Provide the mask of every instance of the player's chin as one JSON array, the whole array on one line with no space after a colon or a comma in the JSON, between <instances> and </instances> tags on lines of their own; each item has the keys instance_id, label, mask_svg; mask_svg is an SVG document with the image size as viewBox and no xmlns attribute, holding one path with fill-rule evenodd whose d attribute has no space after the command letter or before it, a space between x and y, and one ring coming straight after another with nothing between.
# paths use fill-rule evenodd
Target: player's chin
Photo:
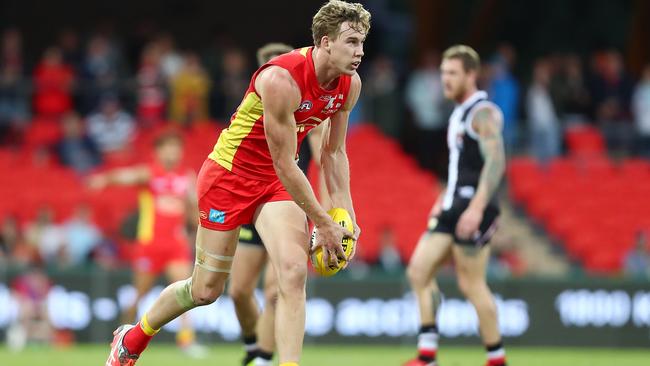
<instances>
[{"instance_id":1,"label":"player's chin","mask_svg":"<svg viewBox=\"0 0 650 366\"><path fill-rule=\"evenodd\" d=\"M357 69L354 67L349 67L341 70L341 73L345 75L352 76L356 74L357 73Z\"/></svg>"}]
</instances>

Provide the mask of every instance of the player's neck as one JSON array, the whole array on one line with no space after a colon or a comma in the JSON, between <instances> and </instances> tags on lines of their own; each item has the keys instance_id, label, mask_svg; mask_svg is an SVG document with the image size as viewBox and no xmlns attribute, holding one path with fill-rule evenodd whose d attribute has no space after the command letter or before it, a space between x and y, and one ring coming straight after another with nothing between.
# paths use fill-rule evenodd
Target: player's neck
<instances>
[{"instance_id":1,"label":"player's neck","mask_svg":"<svg viewBox=\"0 0 650 366\"><path fill-rule=\"evenodd\" d=\"M331 84L342 74L334 68L328 66L329 59L326 52L318 47L314 47L312 50L312 59L314 64L314 68L317 80L320 87L324 89L331 89Z\"/></svg>"},{"instance_id":2,"label":"player's neck","mask_svg":"<svg viewBox=\"0 0 650 366\"><path fill-rule=\"evenodd\" d=\"M461 104L468 100L471 96L475 94L478 90L476 86L474 86L472 87L467 89L465 92L457 102L459 103L457 104Z\"/></svg>"}]
</instances>

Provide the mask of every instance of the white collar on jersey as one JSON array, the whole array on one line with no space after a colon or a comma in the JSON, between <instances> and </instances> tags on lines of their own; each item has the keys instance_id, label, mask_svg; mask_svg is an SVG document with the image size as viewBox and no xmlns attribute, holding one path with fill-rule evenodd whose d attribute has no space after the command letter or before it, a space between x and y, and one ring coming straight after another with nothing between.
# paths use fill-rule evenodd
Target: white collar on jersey
<instances>
[{"instance_id":1,"label":"white collar on jersey","mask_svg":"<svg viewBox=\"0 0 650 366\"><path fill-rule=\"evenodd\" d=\"M469 98L459 105L456 106L462 108L464 109L470 106L480 99L487 99L487 92L486 92L482 90L478 90L473 94L469 97Z\"/></svg>"}]
</instances>

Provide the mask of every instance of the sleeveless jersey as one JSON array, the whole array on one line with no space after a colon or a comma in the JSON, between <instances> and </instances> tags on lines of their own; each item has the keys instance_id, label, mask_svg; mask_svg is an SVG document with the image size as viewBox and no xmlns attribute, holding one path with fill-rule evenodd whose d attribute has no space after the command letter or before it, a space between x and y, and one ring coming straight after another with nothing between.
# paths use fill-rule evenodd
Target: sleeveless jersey
<instances>
[{"instance_id":1,"label":"sleeveless jersey","mask_svg":"<svg viewBox=\"0 0 650 366\"><path fill-rule=\"evenodd\" d=\"M160 240L171 239L182 234L185 221L186 207L190 186L190 169L181 166L171 171L167 171L157 163L151 163L149 167L151 174L149 182L141 191L139 195L139 212L137 238L140 243L145 244L150 243L153 239Z\"/></svg>"},{"instance_id":2,"label":"sleeveless jersey","mask_svg":"<svg viewBox=\"0 0 650 366\"><path fill-rule=\"evenodd\" d=\"M447 137L449 152L448 182L442 209L447 210L451 208L456 198L471 200L476 192L484 162L479 146L477 133L472 127L472 120L476 111L483 108L489 107L502 114L498 106L487 100L487 93L483 91L478 91L461 104L457 105L450 116ZM489 204L496 206L494 196Z\"/></svg>"},{"instance_id":3,"label":"sleeveless jersey","mask_svg":"<svg viewBox=\"0 0 650 366\"><path fill-rule=\"evenodd\" d=\"M311 129L317 126L340 109L347 99L351 81L351 77L347 75L340 75L332 89L328 90L320 88L315 72L312 56L313 47L305 47L276 57L258 69L252 77L249 86L243 99L236 112L232 115L229 127L222 131L214 148L208 157L224 168L233 173L244 177L262 181L273 181L278 179L274 169L264 130L263 102L255 89L255 81L260 72L270 66L278 66L287 70L298 85L301 93L301 102L298 108L294 113L298 143L296 149L296 157L304 138Z\"/></svg>"}]
</instances>

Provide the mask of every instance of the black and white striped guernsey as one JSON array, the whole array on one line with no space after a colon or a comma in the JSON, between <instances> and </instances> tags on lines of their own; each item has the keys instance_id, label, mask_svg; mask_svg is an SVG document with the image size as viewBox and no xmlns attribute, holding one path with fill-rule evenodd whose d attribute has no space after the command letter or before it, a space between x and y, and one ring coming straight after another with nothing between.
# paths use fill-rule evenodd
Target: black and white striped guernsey
<instances>
[{"instance_id":1,"label":"black and white striped guernsey","mask_svg":"<svg viewBox=\"0 0 650 366\"><path fill-rule=\"evenodd\" d=\"M472 120L476 111L485 108L491 108L502 114L498 106L487 100L487 93L483 91L477 91L462 103L457 105L450 116L447 137L449 152L448 182L443 204L443 210L451 209L455 199L469 200L475 195L484 161L479 146L477 133L472 127ZM496 205L494 197L489 204Z\"/></svg>"}]
</instances>

